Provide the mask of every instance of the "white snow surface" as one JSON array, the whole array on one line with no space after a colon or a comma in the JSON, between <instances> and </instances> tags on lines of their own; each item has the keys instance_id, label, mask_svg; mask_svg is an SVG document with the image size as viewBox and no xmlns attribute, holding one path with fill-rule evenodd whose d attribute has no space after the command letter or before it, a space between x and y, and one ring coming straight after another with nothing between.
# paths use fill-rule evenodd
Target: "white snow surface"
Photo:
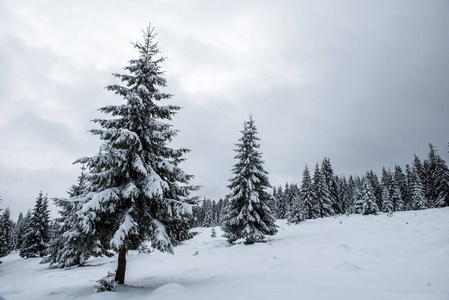
<instances>
[{"instance_id":1,"label":"white snow surface","mask_svg":"<svg viewBox=\"0 0 449 300\"><path fill-rule=\"evenodd\" d=\"M267 243L230 245L220 236L222 232L216 228L218 238L210 238L212 228L195 229L201 233L175 249L175 255L156 252L149 254L129 253L126 274L126 284L114 292L94 293L96 281L116 268L116 258L91 258L87 266L65 270L49 268L39 264L40 259L22 259L15 253L1 259L0 270L0 297L8 300L23 299L155 299L212 300L230 299L234 300L279 299L376 299L449 300L449 208L419 211L397 212L391 218L384 214L364 216L360 215L341 216L305 221L297 225L289 225L283 220L277 222L280 232Z\"/></svg>"}]
</instances>

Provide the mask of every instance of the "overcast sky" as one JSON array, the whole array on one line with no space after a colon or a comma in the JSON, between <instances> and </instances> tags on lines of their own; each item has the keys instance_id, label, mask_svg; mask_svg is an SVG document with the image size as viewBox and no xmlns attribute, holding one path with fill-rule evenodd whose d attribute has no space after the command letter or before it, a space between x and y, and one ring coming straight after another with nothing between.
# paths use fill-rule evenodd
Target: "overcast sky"
<instances>
[{"instance_id":1,"label":"overcast sky","mask_svg":"<svg viewBox=\"0 0 449 300\"><path fill-rule=\"evenodd\" d=\"M227 185L235 162L233 149L241 135L242 124L252 112L258 128L265 165L273 185L300 181L305 163L311 168L328 156L337 175L363 175L369 168L380 174L381 168L412 163L414 153L424 159L431 141L447 162L449 136L449 0L391 1L181 1L34 1L1 0L0 5L0 194L3 199L0 208L11 207L13 217L32 207L40 190L52 197L64 197L80 172L79 166L72 164L77 158L94 155L100 145L99 139L86 132L95 126L90 120L103 116L96 110L104 105L121 103L122 99L103 87L115 82L110 73L121 72L127 61L138 55L129 42L141 41L141 31L150 23L155 26L160 50L167 59L163 66L168 83L167 91L175 95L169 102L183 107L172 123L181 132L171 146L192 149L183 166L187 173L195 175L194 184L203 186L198 195L218 200L228 193Z\"/></svg>"}]
</instances>

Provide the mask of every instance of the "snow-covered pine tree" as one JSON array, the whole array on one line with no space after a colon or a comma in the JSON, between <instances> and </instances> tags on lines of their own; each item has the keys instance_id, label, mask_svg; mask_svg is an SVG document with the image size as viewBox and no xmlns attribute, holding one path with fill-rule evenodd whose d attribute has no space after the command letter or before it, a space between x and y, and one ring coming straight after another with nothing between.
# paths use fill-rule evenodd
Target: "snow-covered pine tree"
<instances>
[{"instance_id":1,"label":"snow-covered pine tree","mask_svg":"<svg viewBox=\"0 0 449 300\"><path fill-rule=\"evenodd\" d=\"M363 213L363 203L362 193L359 186L355 185L353 191L352 196L353 198L352 203L353 201L352 213L361 214Z\"/></svg>"},{"instance_id":2,"label":"snow-covered pine tree","mask_svg":"<svg viewBox=\"0 0 449 300\"><path fill-rule=\"evenodd\" d=\"M126 74L112 74L126 85L109 85L107 89L124 98L124 104L107 106L100 109L102 113L112 115L112 119L94 119L102 128L90 130L92 134L98 135L103 142L101 154L91 157L80 158L77 162L86 164L89 170L89 182L86 195L73 199L84 203L78 212L78 222L82 227L83 235L90 236L118 253L118 266L115 278L120 284L124 284L127 251L139 249L147 240L151 248L166 252L173 253L173 248L194 235L190 233L192 209L189 194L198 188L189 184L193 176L185 173L178 165L184 160L183 156L189 149L173 149L167 145L178 133L166 120L170 121L180 107L171 105L161 106L157 102L170 99L173 95L160 91L167 85L160 65L166 59L159 56L158 44L154 42L155 36L154 29L150 25L143 33L143 43L137 42L133 44L139 53L138 59L129 60L129 65L124 68Z\"/></svg>"},{"instance_id":3,"label":"snow-covered pine tree","mask_svg":"<svg viewBox=\"0 0 449 300\"><path fill-rule=\"evenodd\" d=\"M16 248L15 249L19 251L20 251L21 248L24 240L24 236L28 227L29 221L31 220L32 212L29 208L27 212L21 221L21 223L20 232L18 227L17 224L19 224L19 219L16 225L15 229L18 231L14 230L14 232L13 230L14 236L13 238L17 240ZM20 218L20 213L19 216Z\"/></svg>"},{"instance_id":4,"label":"snow-covered pine tree","mask_svg":"<svg viewBox=\"0 0 449 300\"><path fill-rule=\"evenodd\" d=\"M208 199L203 202L204 215L204 219L202 225L204 227L213 227L213 218L212 201L209 199Z\"/></svg>"},{"instance_id":5,"label":"snow-covered pine tree","mask_svg":"<svg viewBox=\"0 0 449 300\"><path fill-rule=\"evenodd\" d=\"M340 177L342 178L338 178L337 182L339 197L341 205L342 213L349 214L352 206L353 205L350 192L350 188L348 182L345 177L345 176Z\"/></svg>"},{"instance_id":6,"label":"snow-covered pine tree","mask_svg":"<svg viewBox=\"0 0 449 300\"><path fill-rule=\"evenodd\" d=\"M286 181L284 192L284 199L286 206L286 215L287 219L291 214L291 211L296 204L294 199L297 199L298 189L296 185L294 184L290 184Z\"/></svg>"},{"instance_id":7,"label":"snow-covered pine tree","mask_svg":"<svg viewBox=\"0 0 449 300\"><path fill-rule=\"evenodd\" d=\"M329 196L331 200L332 204L332 207L335 213L342 213L341 202L339 198L338 197L338 189L334 174L334 172L329 158L324 158L321 167L321 172L328 187L329 192Z\"/></svg>"},{"instance_id":8,"label":"snow-covered pine tree","mask_svg":"<svg viewBox=\"0 0 449 300\"><path fill-rule=\"evenodd\" d=\"M228 211L222 226L225 236L230 243L242 238L249 244L265 240L265 235L273 235L277 233L277 227L275 224L275 220L270 209L266 204L272 196L265 190L270 187L268 176L263 166L262 154L257 150L261 147L258 142L257 130L251 115L248 122L244 122L244 129L235 150L238 154L234 157L239 160L232 170L235 176L230 181L230 189Z\"/></svg>"},{"instance_id":9,"label":"snow-covered pine tree","mask_svg":"<svg viewBox=\"0 0 449 300\"><path fill-rule=\"evenodd\" d=\"M112 253L103 247L99 241L94 239L89 235L84 235L78 220L77 212L81 208L83 203L78 201L72 201L62 198L55 198L53 203L60 208L59 213L61 217L56 220L57 228L56 232L51 241L47 250L48 256L43 259L40 263L49 263L51 267L53 264L59 268L66 268L74 266L80 266L84 265L90 256L102 256L100 255L112 256ZM77 180L77 184L73 185L68 192L70 199L76 199L86 194L88 179L88 175L84 164L81 168L81 173Z\"/></svg>"},{"instance_id":10,"label":"snow-covered pine tree","mask_svg":"<svg viewBox=\"0 0 449 300\"><path fill-rule=\"evenodd\" d=\"M373 194L375 198L376 204L378 208L382 206L382 190L381 185L378 178L377 174L374 173L373 170L371 170L366 173L365 178L369 180L372 188Z\"/></svg>"},{"instance_id":11,"label":"snow-covered pine tree","mask_svg":"<svg viewBox=\"0 0 449 300\"><path fill-rule=\"evenodd\" d=\"M297 224L302 221L304 220L303 209L303 203L302 199L299 194L295 194L295 195L290 206L288 218L288 222L291 223Z\"/></svg>"},{"instance_id":12,"label":"snow-covered pine tree","mask_svg":"<svg viewBox=\"0 0 449 300\"><path fill-rule=\"evenodd\" d=\"M394 209L393 201L389 190L385 185L382 185L382 211L387 213L391 215L393 213Z\"/></svg>"},{"instance_id":13,"label":"snow-covered pine tree","mask_svg":"<svg viewBox=\"0 0 449 300\"><path fill-rule=\"evenodd\" d=\"M24 217L22 212L20 212L17 220L11 234L13 250L19 249L22 239L24 227Z\"/></svg>"},{"instance_id":14,"label":"snow-covered pine tree","mask_svg":"<svg viewBox=\"0 0 449 300\"><path fill-rule=\"evenodd\" d=\"M414 156L413 167L415 168L416 172L420 177L421 181L423 185L424 191L426 190L427 184L426 172L424 168L424 165L420 158L415 154Z\"/></svg>"},{"instance_id":15,"label":"snow-covered pine tree","mask_svg":"<svg viewBox=\"0 0 449 300\"><path fill-rule=\"evenodd\" d=\"M439 156L437 166L435 172L436 173L435 178L436 183L437 181L436 188L437 199L434 202L435 207L442 207L449 206L449 169L445 161Z\"/></svg>"},{"instance_id":16,"label":"snow-covered pine tree","mask_svg":"<svg viewBox=\"0 0 449 300\"><path fill-rule=\"evenodd\" d=\"M225 197L222 204L220 214L220 227L223 224L225 217L228 211L229 200L227 195Z\"/></svg>"},{"instance_id":17,"label":"snow-covered pine tree","mask_svg":"<svg viewBox=\"0 0 449 300\"><path fill-rule=\"evenodd\" d=\"M312 219L317 218L318 214L317 200L315 195L309 170L306 164L303 173L302 183L301 185L300 192L302 203L302 216L306 219Z\"/></svg>"},{"instance_id":18,"label":"snow-covered pine tree","mask_svg":"<svg viewBox=\"0 0 449 300\"><path fill-rule=\"evenodd\" d=\"M412 169L411 180L411 198L410 200L411 204L411 208L414 210L420 210L425 209L428 207L428 203L426 197L425 199L425 194L418 168L416 164L414 164Z\"/></svg>"},{"instance_id":19,"label":"snow-covered pine tree","mask_svg":"<svg viewBox=\"0 0 449 300\"><path fill-rule=\"evenodd\" d=\"M277 196L275 200L276 205L275 216L275 217L279 219L283 219L287 218L288 212L288 206L287 202L285 198L285 195L281 185L280 184L277 190Z\"/></svg>"},{"instance_id":20,"label":"snow-covered pine tree","mask_svg":"<svg viewBox=\"0 0 449 300\"><path fill-rule=\"evenodd\" d=\"M412 200L412 195L413 177L414 177L412 169L410 166L411 165L406 164L405 171L406 192L406 193L408 197L407 198L403 198L404 206L404 210L411 210L413 209Z\"/></svg>"},{"instance_id":21,"label":"snow-covered pine tree","mask_svg":"<svg viewBox=\"0 0 449 300\"><path fill-rule=\"evenodd\" d=\"M382 192L381 196L382 202L381 210L390 214L390 215L394 212L394 208L393 193L395 192L394 185L393 176L390 170L387 171L385 167L382 168L381 185Z\"/></svg>"},{"instance_id":22,"label":"snow-covered pine tree","mask_svg":"<svg viewBox=\"0 0 449 300\"><path fill-rule=\"evenodd\" d=\"M323 175L320 170L317 162L315 167L313 181L313 188L316 198L317 209L317 213L318 217L325 217L335 215L335 213L332 207L332 200L331 200L328 187Z\"/></svg>"},{"instance_id":23,"label":"snow-covered pine tree","mask_svg":"<svg viewBox=\"0 0 449 300\"><path fill-rule=\"evenodd\" d=\"M399 190L399 195L397 200L393 199L394 201L395 211L401 211L405 210L405 207L404 200L409 198L407 185L406 178L400 166L396 164L395 169L395 171L393 177L394 178L395 188Z\"/></svg>"},{"instance_id":24,"label":"snow-covered pine tree","mask_svg":"<svg viewBox=\"0 0 449 300\"><path fill-rule=\"evenodd\" d=\"M6 208L3 213L0 217L0 257L3 257L7 255L13 250L12 235L12 223L13 223L10 218L10 209Z\"/></svg>"},{"instance_id":25,"label":"snow-covered pine tree","mask_svg":"<svg viewBox=\"0 0 449 300\"><path fill-rule=\"evenodd\" d=\"M272 196L266 204L268 205L270 209L273 213L276 218L276 203L277 193L276 188L277 187L273 186L272 191Z\"/></svg>"},{"instance_id":26,"label":"snow-covered pine tree","mask_svg":"<svg viewBox=\"0 0 449 300\"><path fill-rule=\"evenodd\" d=\"M372 214L376 214L379 210L377 205L376 202L376 197L375 197L373 188L371 185L371 181L367 178L369 177L365 177L363 181L362 198L361 196L362 202L362 209L361 213L364 215Z\"/></svg>"},{"instance_id":27,"label":"snow-covered pine tree","mask_svg":"<svg viewBox=\"0 0 449 300\"><path fill-rule=\"evenodd\" d=\"M429 151L428 158L426 161L426 167L425 169L427 181L426 197L433 206L438 207L449 206L449 171L448 167L446 163L440 156L433 145L429 143Z\"/></svg>"},{"instance_id":28,"label":"snow-covered pine tree","mask_svg":"<svg viewBox=\"0 0 449 300\"><path fill-rule=\"evenodd\" d=\"M219 226L221 225L222 221L222 217L223 217L222 215L224 202L223 199L220 199L217 204L217 220L216 225Z\"/></svg>"},{"instance_id":29,"label":"snow-covered pine tree","mask_svg":"<svg viewBox=\"0 0 449 300\"><path fill-rule=\"evenodd\" d=\"M25 226L25 230L22 243L20 249L19 256L29 258L32 257L42 257L46 255L46 252L50 238L49 229L50 221L48 205L48 200L46 196L44 197L41 190L36 201L35 207L31 215L28 219Z\"/></svg>"}]
</instances>

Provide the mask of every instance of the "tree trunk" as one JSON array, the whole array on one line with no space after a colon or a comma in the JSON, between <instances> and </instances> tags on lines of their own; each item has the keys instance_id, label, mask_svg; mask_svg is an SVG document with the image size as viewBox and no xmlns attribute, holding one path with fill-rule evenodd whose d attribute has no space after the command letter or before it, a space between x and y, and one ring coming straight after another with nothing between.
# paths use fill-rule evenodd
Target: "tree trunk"
<instances>
[{"instance_id":1,"label":"tree trunk","mask_svg":"<svg viewBox=\"0 0 449 300\"><path fill-rule=\"evenodd\" d=\"M115 281L116 281L120 284L124 284L126 267L126 257L127 251L125 248L121 248L119 251L118 260L118 266L116 272Z\"/></svg>"}]
</instances>

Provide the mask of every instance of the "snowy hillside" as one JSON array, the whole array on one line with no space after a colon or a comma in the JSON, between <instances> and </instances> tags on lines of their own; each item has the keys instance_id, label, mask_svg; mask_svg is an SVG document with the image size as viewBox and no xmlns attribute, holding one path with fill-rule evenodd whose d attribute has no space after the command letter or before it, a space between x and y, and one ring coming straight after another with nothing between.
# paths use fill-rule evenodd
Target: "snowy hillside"
<instances>
[{"instance_id":1,"label":"snowy hillside","mask_svg":"<svg viewBox=\"0 0 449 300\"><path fill-rule=\"evenodd\" d=\"M23 299L153 299L215 300L226 299L240 300L267 299L416 299L430 300L434 299L449 300L449 208L419 211L397 212L392 218L384 214L363 216L359 215L341 216L312 220L289 226L283 221L278 221L279 232L269 243L229 245L217 229L217 238L210 238L211 228L199 228L200 234L176 249L174 256L157 252L147 255L133 252L129 254L126 276L126 285L116 292L94 293L95 281L116 268L116 258L106 258L92 259L88 266L67 270L49 269L47 265L39 265L39 259L21 259L16 253L3 258L0 267L0 294L6 300Z\"/></svg>"}]
</instances>

